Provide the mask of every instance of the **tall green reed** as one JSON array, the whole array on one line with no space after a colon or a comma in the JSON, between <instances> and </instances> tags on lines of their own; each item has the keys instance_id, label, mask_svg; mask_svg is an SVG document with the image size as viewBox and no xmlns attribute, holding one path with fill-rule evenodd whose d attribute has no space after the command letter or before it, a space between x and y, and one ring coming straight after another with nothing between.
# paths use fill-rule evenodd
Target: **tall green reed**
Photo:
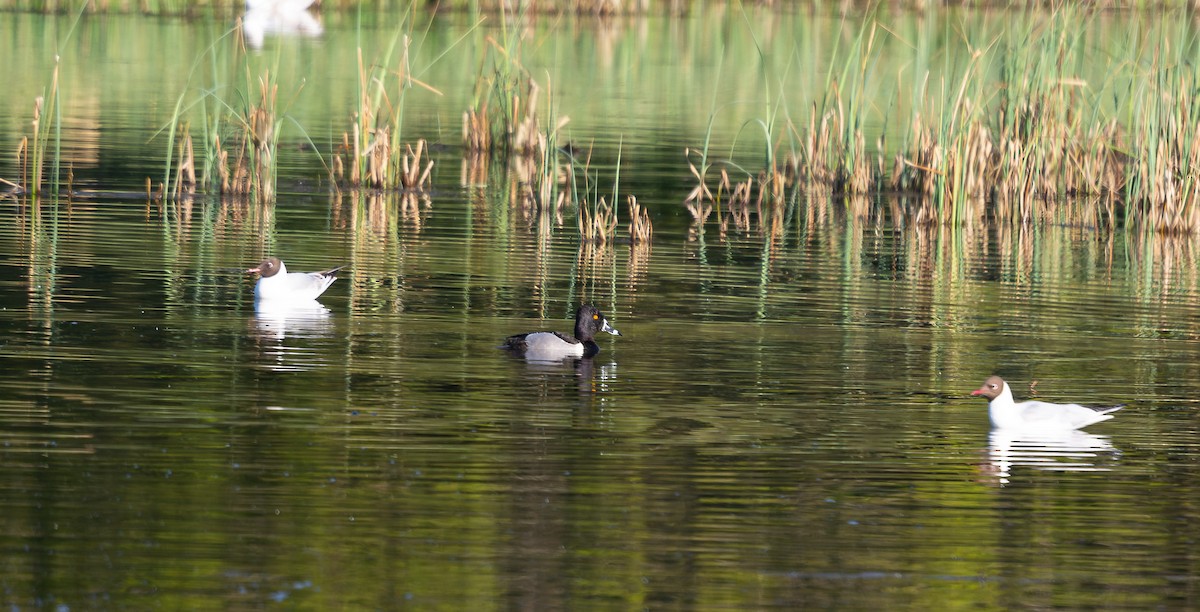
<instances>
[{"instance_id":1,"label":"tall green reed","mask_svg":"<svg viewBox=\"0 0 1200 612\"><path fill-rule=\"evenodd\" d=\"M1136 226L1164 233L1194 233L1200 230L1200 106L1196 97L1200 82L1200 48L1196 37L1182 21L1164 17L1147 33L1129 84L1128 95L1132 101L1128 109L1131 138L1140 144L1125 191L1131 219Z\"/></svg>"},{"instance_id":2,"label":"tall green reed","mask_svg":"<svg viewBox=\"0 0 1200 612\"><path fill-rule=\"evenodd\" d=\"M394 36L376 61L366 64L361 45L357 49L357 73L356 106L353 113L350 130L344 134L335 154L331 170L336 185L390 189L422 190L427 187L433 162L424 158L425 144L421 139L415 148L411 145L401 146L405 101L412 90L418 88L438 96L442 95L438 89L418 78L418 70L414 69L413 28L416 4L412 3L404 14ZM444 50L431 61L437 61L449 51Z\"/></svg>"},{"instance_id":3,"label":"tall green reed","mask_svg":"<svg viewBox=\"0 0 1200 612\"><path fill-rule=\"evenodd\" d=\"M63 123L60 87L61 53L56 53L48 85L35 100L32 125L33 129L32 137L23 138L18 149L18 158L21 169L21 180L24 190L36 197L44 193L44 188L48 188L50 195L58 196L64 178L62 174L62 127ZM82 6L76 13L71 25L56 46L60 49L69 43L83 16Z\"/></svg>"}]
</instances>

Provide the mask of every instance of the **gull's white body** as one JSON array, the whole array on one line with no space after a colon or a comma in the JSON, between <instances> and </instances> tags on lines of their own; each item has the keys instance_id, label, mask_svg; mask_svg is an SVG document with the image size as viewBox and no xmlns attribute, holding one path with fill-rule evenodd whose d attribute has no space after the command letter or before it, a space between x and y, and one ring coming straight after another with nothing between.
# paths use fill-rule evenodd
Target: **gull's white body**
<instances>
[{"instance_id":1,"label":"gull's white body","mask_svg":"<svg viewBox=\"0 0 1200 612\"><path fill-rule=\"evenodd\" d=\"M247 270L248 273L257 273L261 275L255 287L255 302L269 301L274 304L287 303L306 303L316 299L336 280L336 274L340 267L318 272L288 272L283 262L277 258L272 257L265 260L258 266Z\"/></svg>"},{"instance_id":2,"label":"gull's white body","mask_svg":"<svg viewBox=\"0 0 1200 612\"><path fill-rule=\"evenodd\" d=\"M1095 423L1113 418L1112 412L1119 410L1121 406L1097 409L1075 404L1058 404L1034 400L1016 403L1008 384L999 377L993 376L987 380L981 388L971 393L989 398L989 416L993 426L997 428L1018 429L1029 431L1067 431L1082 428Z\"/></svg>"}]
</instances>

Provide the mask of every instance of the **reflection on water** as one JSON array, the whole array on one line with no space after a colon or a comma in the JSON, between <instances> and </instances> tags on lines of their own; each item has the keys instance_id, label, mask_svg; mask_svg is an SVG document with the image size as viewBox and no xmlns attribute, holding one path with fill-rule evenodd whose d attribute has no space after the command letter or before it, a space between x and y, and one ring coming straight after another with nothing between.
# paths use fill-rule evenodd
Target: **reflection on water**
<instances>
[{"instance_id":1,"label":"reflection on water","mask_svg":"<svg viewBox=\"0 0 1200 612\"><path fill-rule=\"evenodd\" d=\"M988 457L990 464L989 475L1001 485L1009 484L1014 468L1030 468L1041 471L1074 472L1109 471L1120 454L1107 437L1088 433L1080 430L1045 432L1041 433L999 428L992 431L989 437Z\"/></svg>"},{"instance_id":2,"label":"reflection on water","mask_svg":"<svg viewBox=\"0 0 1200 612\"><path fill-rule=\"evenodd\" d=\"M333 331L330 310L315 300L297 302L264 300L256 303L253 320L256 343L263 356L268 358L270 368L279 371L298 371L321 365L323 360L320 354L295 341L329 336Z\"/></svg>"},{"instance_id":3,"label":"reflection on water","mask_svg":"<svg viewBox=\"0 0 1200 612\"><path fill-rule=\"evenodd\" d=\"M511 605L550 609L690 603L699 608L889 607L940 608L952 600L989 608L1038 594L1041 549L1010 542L1046 541L1062 570L1053 587L1082 607L1099 604L1093 568L1146 568L1107 591L1153 607L1161 575L1188 575L1192 554L1159 542L1162 521L1200 524L1187 502L1200 493L1199 448L1181 410L1140 410L1109 425L1110 438L1084 433L1041 439L993 433L985 462L1002 495L976 477L986 414L962 392L997 368L1055 378L1063 395L1163 406L1198 391L1196 291L1179 284L1147 307L1141 269L1119 238L1041 227L1039 251L993 244L1029 236L873 226L799 210L789 224L688 235L687 223L656 225L654 250L580 245L568 230L532 228L500 202L436 198L415 224L387 199L299 200L233 224L217 205L200 203L167 231L138 204L79 205L52 242L33 242L19 223L0 229L1 246L21 255L0 264L3 383L7 396L0 405L0 544L11 554L5 600L24 608L37 601L85 602L96 593L123 607L193 607L192 592L234 609L277 598L303 608ZM254 260L264 247L352 263L356 274L322 303L253 309L246 278L221 272ZM595 298L625 335L593 358L541 363L508 356L496 344L530 317L566 322L578 303ZM1170 479L1149 508L1144 500L1147 475ZM1111 525L1075 524L1080 505L1112 519ZM55 283L31 293L31 288L53 264ZM116 554L121 565L90 562Z\"/></svg>"},{"instance_id":4,"label":"reflection on water","mask_svg":"<svg viewBox=\"0 0 1200 612\"><path fill-rule=\"evenodd\" d=\"M580 396L600 396L613 390L613 385L617 383L617 363L610 361L597 363L598 357L572 358L557 360L529 358L512 355L511 359L525 362L523 378L539 383L565 375L574 377Z\"/></svg>"}]
</instances>

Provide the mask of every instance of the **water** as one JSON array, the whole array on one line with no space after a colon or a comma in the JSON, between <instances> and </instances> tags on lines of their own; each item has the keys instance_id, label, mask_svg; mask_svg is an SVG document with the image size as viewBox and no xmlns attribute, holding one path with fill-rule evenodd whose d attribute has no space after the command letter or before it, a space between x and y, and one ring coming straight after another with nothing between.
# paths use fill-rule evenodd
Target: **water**
<instances>
[{"instance_id":1,"label":"water","mask_svg":"<svg viewBox=\"0 0 1200 612\"><path fill-rule=\"evenodd\" d=\"M0 234L0 508L0 594L12 608L330 608L721 609L1191 608L1197 599L1198 339L1196 242L1061 226L935 231L846 218L823 202L796 201L774 228L696 230L680 204L690 187L680 158L659 159L622 177L655 213L652 248L579 246L570 216L560 226L529 217L502 197L507 185L461 187L455 150L435 154L440 170L429 204L408 209L391 197L332 196L285 179L278 201L265 207L203 198L163 210L127 193L100 193L33 209L10 203ZM1018 396L1129 406L1115 418L1076 435L1028 439L990 432L983 402L968 394L994 372L1008 377ZM321 302L329 311L256 314L245 269L266 253L280 254L295 271L351 264ZM598 305L624 336L601 336L598 357L559 364L526 363L494 348L510 333L569 328L577 304ZM653 143L629 138L625 156L660 147L677 155L687 141ZM105 135L120 150L136 150L147 129L138 121L126 137ZM338 23L328 23L322 45L337 46ZM134 169L111 180L135 186L143 165Z\"/></svg>"},{"instance_id":2,"label":"water","mask_svg":"<svg viewBox=\"0 0 1200 612\"><path fill-rule=\"evenodd\" d=\"M256 239L215 222L220 204L198 206L190 227L164 240L162 224L139 203L107 201L62 212L52 266L45 266L32 243L33 223L4 230L3 389L5 599L16 606L241 608L276 601L299 607L700 607L1014 606L1036 601L1072 606L1185 607L1190 596L1196 461L1194 286L1172 286L1162 301L1143 301L1133 259L1120 257L1097 279L1094 244L1120 240L1062 227L1043 230L1048 253L1026 278L1002 273L1019 263L981 250L961 259L958 274L928 274L904 231L836 226L795 227L764 265L762 238L744 236L706 243L661 233L643 268L634 269L628 245L603 250L593 268L566 231L540 246L536 230L497 236L465 201L436 200L419 229L403 225L362 256L351 250L357 232L329 221L328 207L281 200L273 214L278 247L317 264L359 261L322 300L330 311L309 316L257 316L250 303L252 285L235 270ZM983 403L966 395L993 371L1008 375L1020 397L1037 377L1039 397L1131 404L1119 417L1076 439L990 440ZM601 338L601 355L578 363L528 364L493 348L509 333L551 327L567 331L573 304L585 298L600 304L624 336Z\"/></svg>"}]
</instances>

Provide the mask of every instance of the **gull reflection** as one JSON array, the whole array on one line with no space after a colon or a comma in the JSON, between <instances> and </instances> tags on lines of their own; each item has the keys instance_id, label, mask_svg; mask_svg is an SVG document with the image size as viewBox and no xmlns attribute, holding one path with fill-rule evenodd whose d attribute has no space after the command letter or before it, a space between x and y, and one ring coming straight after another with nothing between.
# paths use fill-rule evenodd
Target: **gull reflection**
<instances>
[{"instance_id":1,"label":"gull reflection","mask_svg":"<svg viewBox=\"0 0 1200 612\"><path fill-rule=\"evenodd\" d=\"M307 346L291 344L286 340L326 337L332 333L333 325L330 310L314 300L303 302L274 303L270 301L260 301L255 304L255 315L252 321L258 338L262 355L271 359L270 369L282 371L307 369L321 365L320 354Z\"/></svg>"},{"instance_id":2,"label":"gull reflection","mask_svg":"<svg viewBox=\"0 0 1200 612\"><path fill-rule=\"evenodd\" d=\"M316 300L276 302L269 300L255 302L255 323L261 337L282 340L288 335L295 337L315 337L327 335L332 325L330 319L331 311Z\"/></svg>"},{"instance_id":3,"label":"gull reflection","mask_svg":"<svg viewBox=\"0 0 1200 612\"><path fill-rule=\"evenodd\" d=\"M323 27L315 16L307 10L315 0L247 0L245 13L242 20L243 32L247 46L260 49L267 34L275 35L317 37L323 33Z\"/></svg>"},{"instance_id":4,"label":"gull reflection","mask_svg":"<svg viewBox=\"0 0 1200 612\"><path fill-rule=\"evenodd\" d=\"M1009 483L1013 468L1024 467L1046 471L1109 471L1103 463L1120 455L1119 450L1112 445L1108 437L1092 434L1077 430L1042 432L998 428L991 431L989 439L988 455L990 472L1002 486Z\"/></svg>"}]
</instances>

